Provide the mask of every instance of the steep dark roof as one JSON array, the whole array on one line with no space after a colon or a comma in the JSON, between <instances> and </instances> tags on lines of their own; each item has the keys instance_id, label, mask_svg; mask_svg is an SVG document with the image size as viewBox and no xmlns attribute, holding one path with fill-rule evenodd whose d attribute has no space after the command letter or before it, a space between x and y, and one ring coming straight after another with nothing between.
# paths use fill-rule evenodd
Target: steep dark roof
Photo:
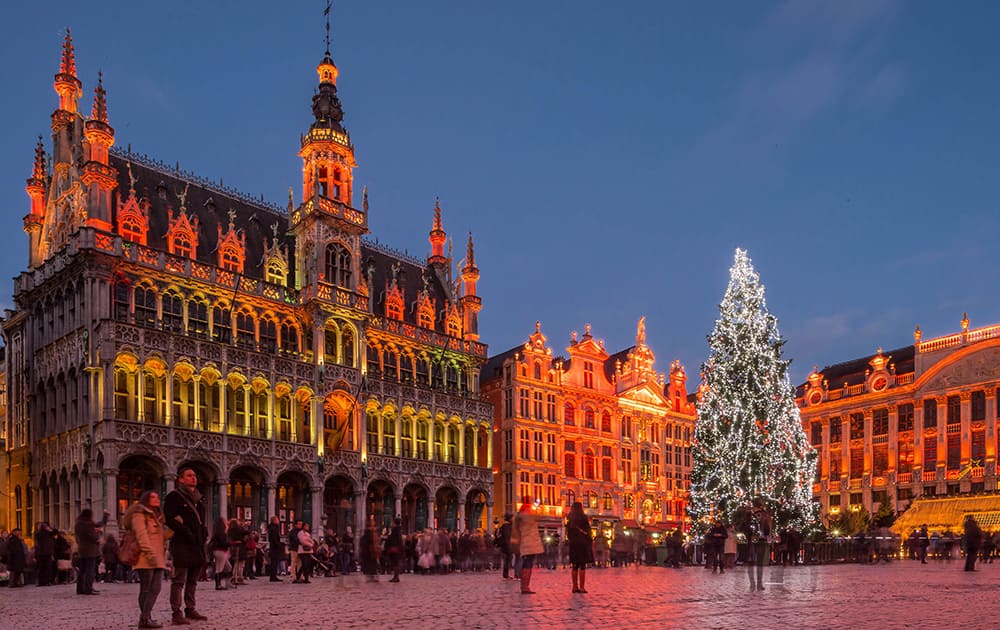
<instances>
[{"instance_id":1,"label":"steep dark roof","mask_svg":"<svg viewBox=\"0 0 1000 630\"><path fill-rule=\"evenodd\" d=\"M373 305L373 312L378 315L385 315L385 302L388 283L391 279L393 264L398 265L397 281L403 293L404 303L404 322L416 325L417 321L416 304L426 278L428 293L435 301L435 330L439 332L447 331L442 317L450 302L450 291L445 281L431 266L422 263L416 259L369 241L363 241L361 255L362 269L372 269L372 285L369 289Z\"/></svg>"},{"instance_id":2,"label":"steep dark roof","mask_svg":"<svg viewBox=\"0 0 1000 630\"><path fill-rule=\"evenodd\" d=\"M607 382L613 382L613 378L615 374L616 361L620 360L622 364L627 363L628 358L628 354L634 350L635 346L633 345L609 356L604 362L604 371Z\"/></svg>"},{"instance_id":3,"label":"steep dark roof","mask_svg":"<svg viewBox=\"0 0 1000 630\"><path fill-rule=\"evenodd\" d=\"M218 265L218 228L221 224L224 234L228 231L229 211L234 210L236 230L246 235L246 258L243 276L262 279L265 242L269 244L273 236L272 225L277 223L279 240L285 244L290 271L294 269L294 241L288 234L288 216L272 205L254 201L236 191L212 184L201 178L156 162L143 156L114 151L110 157L110 165L118 170L118 187L115 192L125 204L130 191L129 166L135 181L134 187L139 203L149 202L147 245L153 249L168 251L167 236L171 217L176 216L180 205L179 194L183 195L187 187L185 207L189 216L197 216L199 221L196 260L207 264ZM112 222L117 225L118 204L114 204Z\"/></svg>"},{"instance_id":4,"label":"steep dark roof","mask_svg":"<svg viewBox=\"0 0 1000 630\"><path fill-rule=\"evenodd\" d=\"M483 384L503 376L501 371L504 361L523 349L523 345L519 345L491 357L486 362L480 372L480 383Z\"/></svg>"},{"instance_id":5,"label":"steep dark roof","mask_svg":"<svg viewBox=\"0 0 1000 630\"><path fill-rule=\"evenodd\" d=\"M865 381L865 372L870 369L870 362L877 354L873 354L828 366L819 371L827 381L830 389L842 388L845 383L850 386L860 384ZM909 373L914 371L915 346L909 345L881 353L895 365L895 374L902 374ZM796 389L799 396L804 394L806 383L802 383Z\"/></svg>"}]
</instances>

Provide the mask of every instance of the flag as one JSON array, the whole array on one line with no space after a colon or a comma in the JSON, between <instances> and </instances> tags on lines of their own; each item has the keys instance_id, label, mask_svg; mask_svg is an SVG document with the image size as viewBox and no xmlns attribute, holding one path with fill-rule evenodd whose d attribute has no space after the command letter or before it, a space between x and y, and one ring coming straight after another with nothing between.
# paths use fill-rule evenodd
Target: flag
<instances>
[{"instance_id":1,"label":"flag","mask_svg":"<svg viewBox=\"0 0 1000 630\"><path fill-rule=\"evenodd\" d=\"M326 7L324 11L324 16L329 16L329 15L331 11L331 0L328 0Z\"/></svg>"}]
</instances>

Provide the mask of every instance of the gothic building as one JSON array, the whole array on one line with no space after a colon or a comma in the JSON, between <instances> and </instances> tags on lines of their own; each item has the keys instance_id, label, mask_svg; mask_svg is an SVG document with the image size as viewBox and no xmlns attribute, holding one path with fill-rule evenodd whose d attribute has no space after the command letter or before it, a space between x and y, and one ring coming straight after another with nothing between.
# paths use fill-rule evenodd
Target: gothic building
<instances>
[{"instance_id":1,"label":"gothic building","mask_svg":"<svg viewBox=\"0 0 1000 630\"><path fill-rule=\"evenodd\" d=\"M54 87L60 99L51 120L51 150L39 139L27 188L31 208L23 221L28 240L28 267L15 279L14 305L2 320L10 404L6 428L10 524L27 528L43 519L66 529L82 507L109 511L116 520L144 489L169 490L180 467L194 467L208 499L210 515L239 516L260 524L273 514L285 521L299 518L342 531L372 516L382 526L401 513L407 531L428 526L485 528L492 504L492 411L478 395L480 369L488 354L478 335L478 270L470 234L464 266L455 273L439 205L434 208L429 258L418 260L367 240L369 208L366 190L355 206L354 154L337 91L337 69L328 50L317 67L319 81L298 153L302 161L302 202L276 207L136 153L116 149L105 90L98 79L89 116L79 109L82 88L68 31Z\"/></svg>"},{"instance_id":2,"label":"gothic building","mask_svg":"<svg viewBox=\"0 0 1000 630\"><path fill-rule=\"evenodd\" d=\"M798 391L803 426L820 455L813 492L825 515L836 516L846 510L874 510L887 503L900 513L917 497L951 496L997 491L996 460L1000 439L997 402L1000 391L1000 324L970 330L968 316L963 316L960 332L926 340L917 326L913 344L840 363L820 370L815 368Z\"/></svg>"},{"instance_id":3,"label":"gothic building","mask_svg":"<svg viewBox=\"0 0 1000 630\"><path fill-rule=\"evenodd\" d=\"M482 372L482 392L494 404L496 469L495 497L506 512L515 511L524 496L538 501L542 525L553 530L561 528L562 518L574 501L580 501L600 534L608 538L626 529L640 527L653 531L683 526L691 468L690 446L696 415L694 397L687 396L685 369L675 360L668 379L654 370L655 355L646 344L644 318L639 323L635 345L614 354L607 353L603 341L595 339L588 324L582 337L574 333L565 358L554 356L538 323L526 343L490 358Z\"/></svg>"}]
</instances>

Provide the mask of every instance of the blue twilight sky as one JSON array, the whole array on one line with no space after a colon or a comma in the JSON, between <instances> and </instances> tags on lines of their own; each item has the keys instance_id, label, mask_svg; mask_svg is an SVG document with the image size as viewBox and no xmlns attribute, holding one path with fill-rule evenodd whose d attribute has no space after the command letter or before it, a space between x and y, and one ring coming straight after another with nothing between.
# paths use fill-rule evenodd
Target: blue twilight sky
<instances>
[{"instance_id":1,"label":"blue twilight sky","mask_svg":"<svg viewBox=\"0 0 1000 630\"><path fill-rule=\"evenodd\" d=\"M463 257L466 232L474 231L484 304L480 331L494 354L524 341L538 319L557 354L588 321L611 352L633 343L637 319L646 314L649 342L663 371L678 357L696 381L736 246L747 247L768 288L769 306L779 318L796 383L812 368L911 343L915 323L930 337L955 331L966 309L974 327L1000 321L996 282L1000 265L998 118L1000 114L1000 7L997 3L870 0L759 2L453 1L384 2L336 1L333 11L333 54L340 70L339 90L357 155L356 185L370 187L372 236L424 257L435 195L441 198L445 228L456 240L456 260ZM302 195L298 139L311 120L310 101L323 48L322 2L211 1L207 2L37 2L7 3L0 27L0 120L5 130L0 148L0 230L9 235L0 254L0 276L11 279L26 265L26 238L21 230L35 137L48 132L63 28L72 27L88 113L98 70L103 70L117 143L282 204L291 185ZM12 282L0 282L0 304L10 307Z\"/></svg>"}]
</instances>

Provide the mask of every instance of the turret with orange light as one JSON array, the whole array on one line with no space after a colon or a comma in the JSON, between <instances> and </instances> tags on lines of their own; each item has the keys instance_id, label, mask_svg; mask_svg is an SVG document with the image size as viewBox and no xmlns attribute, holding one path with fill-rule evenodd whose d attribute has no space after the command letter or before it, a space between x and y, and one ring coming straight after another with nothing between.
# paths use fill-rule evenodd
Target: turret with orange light
<instances>
[{"instance_id":1,"label":"turret with orange light","mask_svg":"<svg viewBox=\"0 0 1000 630\"><path fill-rule=\"evenodd\" d=\"M30 213L23 218L23 228L29 238L29 267L36 267L41 261L36 259L39 251L39 241L45 214L45 201L48 183L45 166L45 149L40 135L35 150L34 164L31 177L26 180L26 189L31 201Z\"/></svg>"},{"instance_id":2,"label":"turret with orange light","mask_svg":"<svg viewBox=\"0 0 1000 630\"><path fill-rule=\"evenodd\" d=\"M478 330L478 314L482 307L482 300L477 294L477 284L479 277L479 270L475 262L475 257L473 239L470 231L468 239L466 259L465 264L461 271L461 276L463 287L462 295L460 299L463 315L463 338L467 340L478 341L479 337Z\"/></svg>"},{"instance_id":3,"label":"turret with orange light","mask_svg":"<svg viewBox=\"0 0 1000 630\"><path fill-rule=\"evenodd\" d=\"M114 143L114 130L108 122L106 92L103 86L103 76L99 72L90 119L86 121L84 128L87 154L81 175L81 180L87 189L88 211L87 225L111 232L112 191L117 187L117 170L109 165L109 151Z\"/></svg>"},{"instance_id":4,"label":"turret with orange light","mask_svg":"<svg viewBox=\"0 0 1000 630\"><path fill-rule=\"evenodd\" d=\"M443 265L447 264L448 260L444 253L444 246L447 240L447 233L443 230L440 203L437 199L435 203L433 225L429 235L429 241L432 247L431 254L428 259L428 263L432 265Z\"/></svg>"}]
</instances>

